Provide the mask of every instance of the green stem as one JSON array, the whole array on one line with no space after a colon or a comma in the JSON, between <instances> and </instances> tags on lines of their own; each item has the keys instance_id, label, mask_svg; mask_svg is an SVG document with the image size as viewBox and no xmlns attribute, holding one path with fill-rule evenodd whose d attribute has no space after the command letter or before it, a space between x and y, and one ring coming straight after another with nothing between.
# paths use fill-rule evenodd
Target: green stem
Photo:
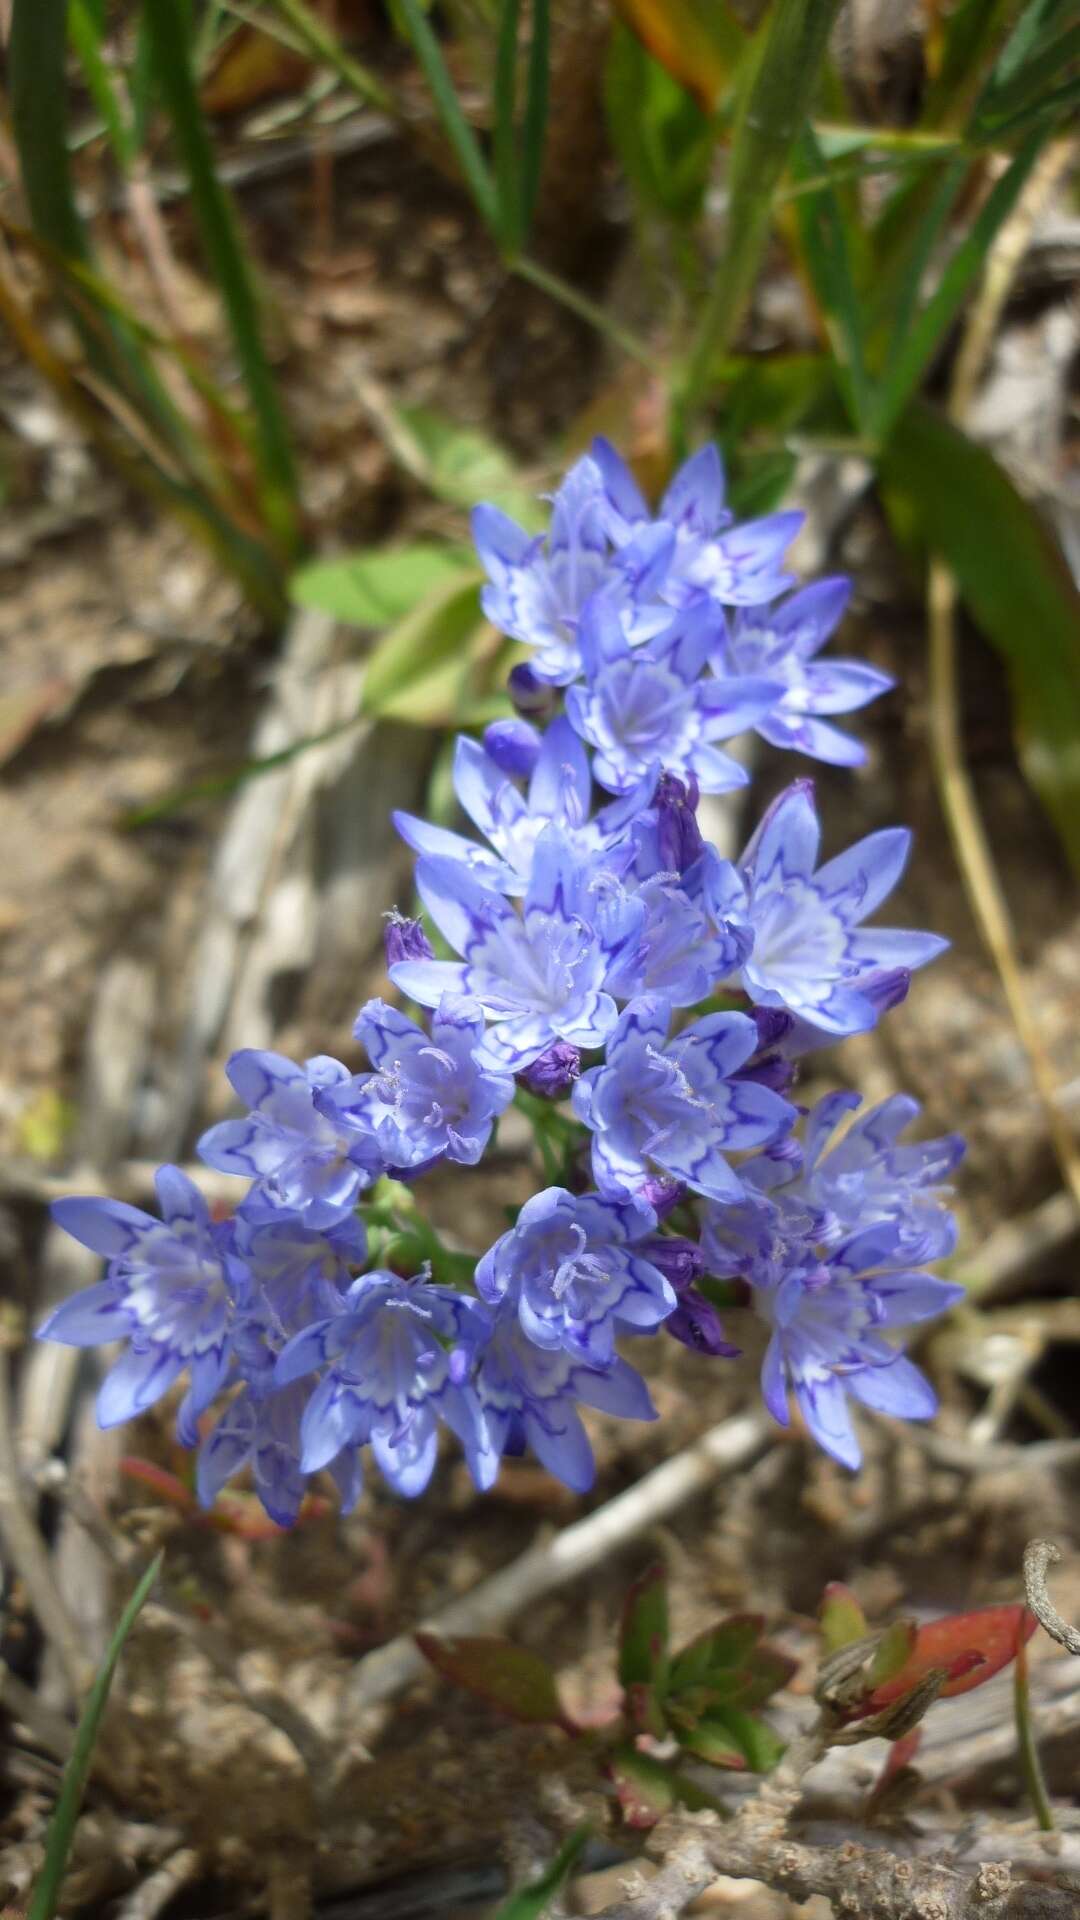
<instances>
[{"instance_id":1,"label":"green stem","mask_svg":"<svg viewBox=\"0 0 1080 1920\"><path fill-rule=\"evenodd\" d=\"M661 363L658 357L645 342L562 278L528 257L518 256L505 261L509 270L539 288L609 339L626 354L655 372L660 372Z\"/></svg>"},{"instance_id":2,"label":"green stem","mask_svg":"<svg viewBox=\"0 0 1080 1920\"><path fill-rule=\"evenodd\" d=\"M1020 1639L1017 1646L1014 1671L1014 1707L1019 1757L1025 1784L1039 1828L1045 1832L1053 1831L1056 1825L1045 1781L1032 1721L1026 1644Z\"/></svg>"},{"instance_id":3,"label":"green stem","mask_svg":"<svg viewBox=\"0 0 1080 1920\"><path fill-rule=\"evenodd\" d=\"M727 351L750 298L768 240L776 187L795 141L807 119L839 0L776 0L762 31L749 85L736 121L730 166L728 236L724 255L716 271L675 396L676 436L685 440L688 423L712 382L716 362Z\"/></svg>"}]
</instances>

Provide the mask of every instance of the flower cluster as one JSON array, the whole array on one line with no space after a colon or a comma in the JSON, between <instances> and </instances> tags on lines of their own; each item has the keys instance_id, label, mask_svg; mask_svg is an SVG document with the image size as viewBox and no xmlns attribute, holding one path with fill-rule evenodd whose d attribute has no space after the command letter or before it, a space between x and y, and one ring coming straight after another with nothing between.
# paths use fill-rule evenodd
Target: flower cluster
<instances>
[{"instance_id":1,"label":"flower cluster","mask_svg":"<svg viewBox=\"0 0 1080 1920\"><path fill-rule=\"evenodd\" d=\"M443 1424L458 1438L477 1488L491 1487L503 1457L527 1449L572 1489L589 1487L594 1465L581 1407L644 1421L656 1417L645 1382L616 1344L666 1331L704 1356L732 1357L717 1305L750 1304L764 1323L762 1393L777 1421L788 1422L790 1392L819 1444L851 1468L861 1457L848 1402L916 1419L934 1412L933 1389L896 1343L896 1333L946 1309L958 1290L925 1270L954 1246L946 1183L963 1150L958 1138L906 1142L917 1104L898 1096L853 1121L854 1095L829 1094L808 1112L792 1099L803 1055L875 1024L945 943L933 934L868 924L900 878L910 845L904 829L876 832L823 860L812 783L798 778L766 810L739 859L724 859L700 831L699 799L746 783L746 770L718 744L752 727L774 746L851 766L863 751L826 719L862 706L891 684L867 666L818 657L844 612L850 584L835 578L797 589L784 564L800 515L733 523L717 451L707 446L678 472L654 517L615 450L599 440L555 494L548 534L534 539L490 505L473 515L488 618L532 653L510 676L516 714L455 745L454 791L476 837L400 813L427 922L455 958L437 957L424 924L392 915L385 935L390 982L424 1012L422 1024L379 998L362 1007L354 1028L365 1070L320 1055L299 1065L269 1051L240 1051L226 1068L243 1113L209 1129L198 1145L206 1165L248 1182L232 1216L216 1221L180 1169L158 1173L159 1218L106 1198L61 1200L56 1219L107 1261L104 1278L54 1311L41 1336L78 1345L127 1341L98 1398L103 1425L138 1415L187 1374L178 1434L198 1450L197 1489L206 1503L243 1467L275 1521L295 1520L309 1476L329 1467L346 1507L359 1496L363 1448L398 1493L416 1496L431 1480ZM549 1182L479 1259L446 1247L425 1219L413 1187L438 1162L478 1163L511 1101L532 1121Z\"/></svg>"}]
</instances>

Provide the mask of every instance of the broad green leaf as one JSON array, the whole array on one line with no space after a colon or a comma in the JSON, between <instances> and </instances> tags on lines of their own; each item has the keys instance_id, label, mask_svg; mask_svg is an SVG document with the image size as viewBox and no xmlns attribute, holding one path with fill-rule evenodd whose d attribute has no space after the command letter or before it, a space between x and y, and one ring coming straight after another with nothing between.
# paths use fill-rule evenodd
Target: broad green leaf
<instances>
[{"instance_id":1,"label":"broad green leaf","mask_svg":"<svg viewBox=\"0 0 1080 1920\"><path fill-rule=\"evenodd\" d=\"M974 620L1008 664L1021 763L1053 822L1076 870L1080 873L1080 594L1053 535L995 458L926 405L909 407L884 452L881 471L887 500L916 531L922 544L949 564Z\"/></svg>"},{"instance_id":2,"label":"broad green leaf","mask_svg":"<svg viewBox=\"0 0 1080 1920\"><path fill-rule=\"evenodd\" d=\"M164 1554L159 1553L147 1568L126 1605L87 1698L76 1733L74 1749L64 1773L60 1794L46 1837L44 1864L32 1896L28 1920L53 1920L59 1903L63 1880L102 1717L121 1652L138 1615L149 1596L160 1571Z\"/></svg>"},{"instance_id":3,"label":"broad green leaf","mask_svg":"<svg viewBox=\"0 0 1080 1920\"><path fill-rule=\"evenodd\" d=\"M827 1585L819 1612L820 1628L824 1654L831 1654L868 1636L869 1627L865 1614L851 1590L841 1583L835 1582Z\"/></svg>"},{"instance_id":4,"label":"broad green leaf","mask_svg":"<svg viewBox=\"0 0 1080 1920\"><path fill-rule=\"evenodd\" d=\"M713 112L731 81L748 41L729 8L718 0L615 0L617 12L657 62L696 99L705 113Z\"/></svg>"},{"instance_id":5,"label":"broad green leaf","mask_svg":"<svg viewBox=\"0 0 1080 1920\"><path fill-rule=\"evenodd\" d=\"M625 1689L637 1683L664 1690L667 1677L668 1659L667 1569L656 1563L637 1579L630 1588L623 1610L619 1647L618 1678Z\"/></svg>"},{"instance_id":6,"label":"broad green leaf","mask_svg":"<svg viewBox=\"0 0 1080 1920\"><path fill-rule=\"evenodd\" d=\"M560 1701L554 1674L541 1657L500 1637L467 1637L442 1638L419 1632L415 1637L420 1652L442 1676L491 1703L517 1721L532 1724L554 1724L574 1731Z\"/></svg>"},{"instance_id":7,"label":"broad green leaf","mask_svg":"<svg viewBox=\"0 0 1080 1920\"><path fill-rule=\"evenodd\" d=\"M523 487L513 463L497 443L478 429L462 426L431 408L403 407L396 410L396 417L412 445L415 471L438 497L467 511L482 501L490 501L527 526L539 527L545 517L540 502Z\"/></svg>"},{"instance_id":8,"label":"broad green leaf","mask_svg":"<svg viewBox=\"0 0 1080 1920\"><path fill-rule=\"evenodd\" d=\"M545 1909L569 1877L581 1856L593 1831L588 1824L581 1824L566 1840L548 1867L537 1879L513 1893L494 1915L494 1920L539 1920Z\"/></svg>"},{"instance_id":9,"label":"broad green leaf","mask_svg":"<svg viewBox=\"0 0 1080 1920\"><path fill-rule=\"evenodd\" d=\"M435 589L451 581L461 582L462 572L475 566L475 556L466 547L430 542L419 542L406 546L363 550L327 560L315 561L295 572L290 581L290 597L295 605L317 608L347 623L368 628L380 628L402 618Z\"/></svg>"},{"instance_id":10,"label":"broad green leaf","mask_svg":"<svg viewBox=\"0 0 1080 1920\"><path fill-rule=\"evenodd\" d=\"M415 724L432 724L432 713L443 714L449 692L451 714L456 707L456 689L463 684L478 637L489 631L481 616L477 579L457 576L436 587L381 638L372 651L365 671L361 700L366 713L397 716Z\"/></svg>"}]
</instances>

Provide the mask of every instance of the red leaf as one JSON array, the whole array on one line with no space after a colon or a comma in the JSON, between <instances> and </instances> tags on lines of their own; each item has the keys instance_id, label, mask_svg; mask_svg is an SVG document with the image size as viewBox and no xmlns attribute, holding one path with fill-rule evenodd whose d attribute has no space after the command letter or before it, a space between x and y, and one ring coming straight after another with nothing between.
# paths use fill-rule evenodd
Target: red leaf
<instances>
[{"instance_id":1,"label":"red leaf","mask_svg":"<svg viewBox=\"0 0 1080 1920\"><path fill-rule=\"evenodd\" d=\"M553 1672L539 1656L497 1637L459 1637L442 1639L420 1632L415 1637L419 1650L434 1668L447 1679L486 1700L517 1721L532 1724L554 1724L571 1733L577 1730L562 1708Z\"/></svg>"},{"instance_id":2,"label":"red leaf","mask_svg":"<svg viewBox=\"0 0 1080 1920\"><path fill-rule=\"evenodd\" d=\"M1009 1605L946 1616L919 1628L911 1655L900 1670L874 1690L866 1704L875 1711L903 1698L918 1682L935 1669L944 1669L950 1675L939 1697L953 1697L979 1686L1009 1664L1015 1656L1020 1635L1029 1640L1038 1623L1022 1605Z\"/></svg>"}]
</instances>

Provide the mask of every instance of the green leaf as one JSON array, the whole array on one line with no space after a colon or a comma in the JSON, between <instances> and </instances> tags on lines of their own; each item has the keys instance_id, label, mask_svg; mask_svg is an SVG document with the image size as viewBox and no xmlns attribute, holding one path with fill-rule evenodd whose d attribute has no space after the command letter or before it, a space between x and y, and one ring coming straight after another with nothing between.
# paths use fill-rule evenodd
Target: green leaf
<instances>
[{"instance_id":1,"label":"green leaf","mask_svg":"<svg viewBox=\"0 0 1080 1920\"><path fill-rule=\"evenodd\" d=\"M415 1636L419 1651L441 1675L493 1705L517 1721L530 1724L553 1724L575 1732L560 1703L554 1674L541 1657L498 1637L465 1637L441 1638L423 1632Z\"/></svg>"},{"instance_id":2,"label":"green leaf","mask_svg":"<svg viewBox=\"0 0 1080 1920\"><path fill-rule=\"evenodd\" d=\"M714 112L723 93L729 86L750 42L727 6L716 0L615 0L616 10L651 56L693 97L706 115Z\"/></svg>"},{"instance_id":3,"label":"green leaf","mask_svg":"<svg viewBox=\"0 0 1080 1920\"><path fill-rule=\"evenodd\" d=\"M421 407L400 407L395 415L408 438L413 469L439 498L470 511L479 501L489 501L528 526L539 527L544 517L537 497L523 489L514 464L496 442L479 430L463 426L436 411Z\"/></svg>"},{"instance_id":4,"label":"green leaf","mask_svg":"<svg viewBox=\"0 0 1080 1920\"><path fill-rule=\"evenodd\" d=\"M873 429L880 438L886 438L903 409L915 391L958 314L1000 228L1011 213L1039 155L1045 136L1038 133L1031 135L1002 176L996 182L962 240L955 249L934 292L910 326L903 326L896 336L896 347L888 366L884 387L874 408Z\"/></svg>"},{"instance_id":5,"label":"green leaf","mask_svg":"<svg viewBox=\"0 0 1080 1920\"><path fill-rule=\"evenodd\" d=\"M456 576L439 585L385 634L372 650L365 674L361 696L364 712L400 718L417 725L445 724L453 715L479 640L490 630L482 619L477 578Z\"/></svg>"},{"instance_id":6,"label":"green leaf","mask_svg":"<svg viewBox=\"0 0 1080 1920\"><path fill-rule=\"evenodd\" d=\"M492 146L500 244L508 251L514 251L521 245L518 154L516 132L516 96L520 0L500 0L493 93L493 127Z\"/></svg>"},{"instance_id":7,"label":"green leaf","mask_svg":"<svg viewBox=\"0 0 1080 1920\"><path fill-rule=\"evenodd\" d=\"M628 29L616 23L611 39L605 74L605 105L613 146L632 187L646 210L678 223L693 222L699 215L706 190L717 133L716 125Z\"/></svg>"},{"instance_id":8,"label":"green leaf","mask_svg":"<svg viewBox=\"0 0 1080 1920\"><path fill-rule=\"evenodd\" d=\"M869 1631L866 1616L851 1590L841 1583L835 1581L826 1587L819 1613L820 1629L824 1654L831 1654L866 1637Z\"/></svg>"},{"instance_id":9,"label":"green leaf","mask_svg":"<svg viewBox=\"0 0 1080 1920\"><path fill-rule=\"evenodd\" d=\"M646 1570L631 1586L624 1605L619 1643L618 1676L624 1689L639 1684L657 1688L661 1693L665 1690L668 1667L668 1618L666 1569L658 1562Z\"/></svg>"},{"instance_id":10,"label":"green leaf","mask_svg":"<svg viewBox=\"0 0 1080 1920\"><path fill-rule=\"evenodd\" d=\"M823 190L800 196L795 203L804 257L818 300L824 312L834 350L837 374L853 422L860 432L867 432L874 409L874 398L866 367L862 307L854 276L852 254L855 226L845 221L836 192L831 184ZM807 127L795 149L792 168L796 181L828 171L828 164L811 129Z\"/></svg>"},{"instance_id":11,"label":"green leaf","mask_svg":"<svg viewBox=\"0 0 1080 1920\"><path fill-rule=\"evenodd\" d=\"M433 542L418 542L407 546L362 550L332 559L312 562L294 573L289 584L293 604L320 609L347 623L366 628L381 628L404 617L436 588L452 581L460 583L463 570L475 569L475 556L465 547Z\"/></svg>"},{"instance_id":12,"label":"green leaf","mask_svg":"<svg viewBox=\"0 0 1080 1920\"><path fill-rule=\"evenodd\" d=\"M103 22L97 15L97 10L82 0L69 0L68 25L71 39L82 67L88 89L108 133L113 152L122 170L127 174L137 157L134 133L102 52Z\"/></svg>"},{"instance_id":13,"label":"green leaf","mask_svg":"<svg viewBox=\"0 0 1080 1920\"><path fill-rule=\"evenodd\" d=\"M738 1696L737 1703L742 1710L753 1711L766 1704L769 1699L789 1683L797 1670L798 1663L772 1647L762 1644L755 1649L744 1671L746 1683Z\"/></svg>"},{"instance_id":14,"label":"green leaf","mask_svg":"<svg viewBox=\"0 0 1080 1920\"><path fill-rule=\"evenodd\" d=\"M46 1837L44 1864L32 1897L28 1920L52 1920L58 1907L65 1870L102 1717L121 1652L136 1619L146 1601L160 1572L163 1556L160 1552L144 1573L124 1609L115 1632L89 1692L76 1733L74 1749L64 1773L60 1794Z\"/></svg>"},{"instance_id":15,"label":"green leaf","mask_svg":"<svg viewBox=\"0 0 1080 1920\"><path fill-rule=\"evenodd\" d=\"M672 1692L680 1692L685 1688L698 1685L708 1686L711 1674L739 1670L745 1667L761 1635L763 1620L760 1615L745 1614L731 1616L695 1637L676 1657L672 1664L670 1686Z\"/></svg>"},{"instance_id":16,"label":"green leaf","mask_svg":"<svg viewBox=\"0 0 1080 1920\"><path fill-rule=\"evenodd\" d=\"M713 1765L739 1770L746 1768L759 1773L771 1771L777 1764L784 1751L784 1743L770 1726L739 1708L725 1706L715 1710L681 1739L685 1747Z\"/></svg>"},{"instance_id":17,"label":"green leaf","mask_svg":"<svg viewBox=\"0 0 1080 1920\"><path fill-rule=\"evenodd\" d=\"M992 455L923 404L908 409L885 451L881 470L888 500L899 507L919 533L922 544L949 564L974 620L1008 664L1021 765L1055 825L1075 869L1080 870L1080 594L1053 535Z\"/></svg>"},{"instance_id":18,"label":"green leaf","mask_svg":"<svg viewBox=\"0 0 1080 1920\"><path fill-rule=\"evenodd\" d=\"M868 1693L890 1680L906 1666L915 1644L917 1632L915 1621L901 1618L883 1630L877 1638L873 1655L866 1669L865 1682Z\"/></svg>"},{"instance_id":19,"label":"green leaf","mask_svg":"<svg viewBox=\"0 0 1080 1920\"><path fill-rule=\"evenodd\" d=\"M464 180L485 223L497 238L499 229L499 207L496 189L474 132L466 119L437 39L418 0L397 0L400 14L431 91L443 130L459 164Z\"/></svg>"},{"instance_id":20,"label":"green leaf","mask_svg":"<svg viewBox=\"0 0 1080 1920\"><path fill-rule=\"evenodd\" d=\"M663 1763L629 1745L622 1745L614 1753L610 1762L612 1778L624 1819L631 1828L640 1829L652 1827L675 1803L679 1796L676 1781L670 1769Z\"/></svg>"},{"instance_id":21,"label":"green leaf","mask_svg":"<svg viewBox=\"0 0 1080 1920\"><path fill-rule=\"evenodd\" d=\"M299 545L297 513L297 483L290 438L273 376L262 342L258 307L248 262L232 207L218 175L213 147L203 117L191 63L188 12L183 0L155 0L143 12L150 45L155 81L172 120L175 136L189 178L191 202L210 269L226 310L233 341L253 411L264 509L287 551Z\"/></svg>"},{"instance_id":22,"label":"green leaf","mask_svg":"<svg viewBox=\"0 0 1080 1920\"><path fill-rule=\"evenodd\" d=\"M539 1920L544 1910L570 1875L582 1854L593 1830L588 1824L582 1824L567 1838L550 1864L538 1878L512 1894L494 1915L493 1920Z\"/></svg>"}]
</instances>

